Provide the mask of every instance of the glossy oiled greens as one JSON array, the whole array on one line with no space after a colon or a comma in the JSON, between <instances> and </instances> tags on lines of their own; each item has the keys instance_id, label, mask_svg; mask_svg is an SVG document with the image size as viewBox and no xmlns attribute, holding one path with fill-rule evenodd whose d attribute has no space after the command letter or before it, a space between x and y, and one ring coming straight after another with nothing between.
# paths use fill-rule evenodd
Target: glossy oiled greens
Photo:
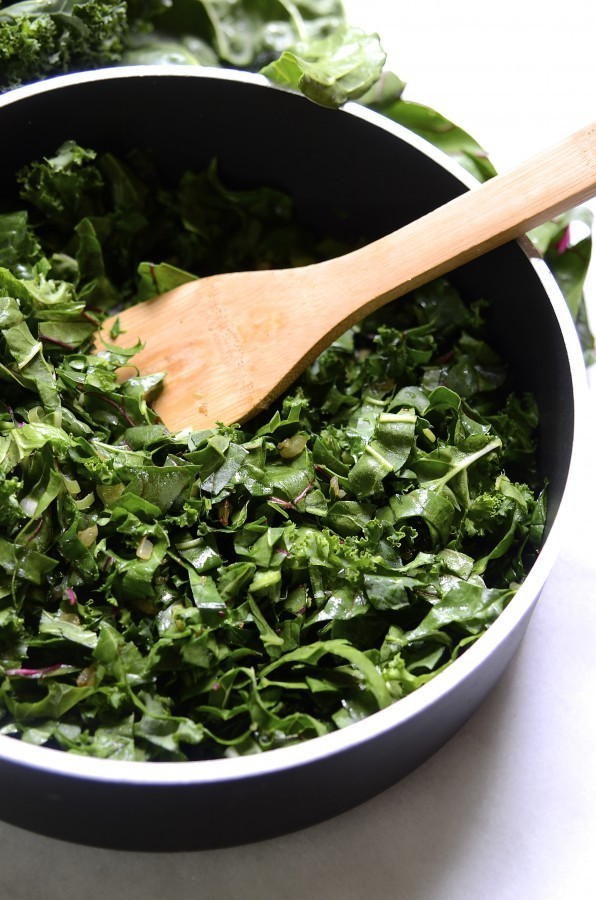
<instances>
[{"instance_id":1,"label":"glossy oiled greens","mask_svg":"<svg viewBox=\"0 0 596 900\"><path fill-rule=\"evenodd\" d=\"M275 408L248 426L193 433L168 433L149 407L163 376L146 373L120 383L117 370L135 353L110 347L91 353L97 323L107 308L200 273L249 265L289 265L340 251L331 241L320 242L293 221L290 200L273 190L232 191L220 183L215 169L184 175L176 189L163 188L147 157L139 153L127 162L66 143L52 159L30 166L20 177L24 210L0 215L0 687L1 733L98 757L165 760L252 753L321 735L389 705L436 675L482 634L511 598L540 544L545 499L536 478L533 433L538 419L532 397L513 394L505 365L486 341L482 300L467 308L448 282L439 281L350 331L325 352Z\"/></svg>"}]
</instances>

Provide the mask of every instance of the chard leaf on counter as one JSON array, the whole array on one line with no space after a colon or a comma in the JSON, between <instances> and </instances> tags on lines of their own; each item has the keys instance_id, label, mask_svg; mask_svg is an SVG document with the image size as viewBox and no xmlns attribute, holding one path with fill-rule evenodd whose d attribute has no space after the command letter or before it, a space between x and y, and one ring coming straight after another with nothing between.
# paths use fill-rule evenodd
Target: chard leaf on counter
<instances>
[{"instance_id":1,"label":"chard leaf on counter","mask_svg":"<svg viewBox=\"0 0 596 900\"><path fill-rule=\"evenodd\" d=\"M379 79L359 101L365 105L384 115L422 137L451 157L481 181L485 180L495 175L496 171L489 159L485 150L466 132L435 110L422 104L404 99L403 94L407 85L392 72L384 71Z\"/></svg>"},{"instance_id":2,"label":"chard leaf on counter","mask_svg":"<svg viewBox=\"0 0 596 900\"><path fill-rule=\"evenodd\" d=\"M193 59L203 65L226 65L238 68L257 68L260 61L275 57L298 41L316 40L332 33L342 24L344 15L340 0L219 0L174 0L169 9L145 10L136 11L125 62L131 61L131 50L135 62L160 61L151 56L161 46L169 44L171 54L179 52L179 59L166 58L162 61L189 63Z\"/></svg>"},{"instance_id":3,"label":"chard leaf on counter","mask_svg":"<svg viewBox=\"0 0 596 900\"><path fill-rule=\"evenodd\" d=\"M586 207L579 207L531 231L530 237L544 257L566 300L575 323L587 366L596 362L596 345L594 336L590 329L583 290L592 255L592 241L593 213Z\"/></svg>"}]
</instances>

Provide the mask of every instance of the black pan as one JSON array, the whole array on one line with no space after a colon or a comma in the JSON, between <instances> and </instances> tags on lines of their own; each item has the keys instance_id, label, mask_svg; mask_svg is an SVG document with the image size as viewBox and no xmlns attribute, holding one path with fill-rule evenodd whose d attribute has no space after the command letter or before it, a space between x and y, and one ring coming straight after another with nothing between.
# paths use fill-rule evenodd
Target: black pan
<instances>
[{"instance_id":1,"label":"black pan","mask_svg":"<svg viewBox=\"0 0 596 900\"><path fill-rule=\"evenodd\" d=\"M466 298L489 296L494 299L491 326L495 344L510 362L521 387L535 392L541 413L540 467L549 480L550 502L547 538L537 561L521 589L494 625L449 669L395 705L341 731L302 744L250 757L183 763L124 762L85 758L0 736L0 816L11 823L58 838L113 848L170 850L214 847L262 839L309 825L350 808L388 787L439 749L471 715L499 679L520 642L556 554L567 483L573 468L577 402L583 388L583 363L571 320L544 262L536 259L528 242L514 242L457 271L453 279ZM353 104L340 111L325 110L296 95L268 86L261 77L221 70L144 67L62 77L0 97L0 202L4 205L14 194L14 172L28 161L51 153L69 137L96 149L120 152L137 147L152 147L159 162L175 175L188 167L199 169L217 156L223 177L234 184L279 186L294 195L298 215L322 233L348 239L375 239L469 188L473 180L432 147L386 119Z\"/></svg>"}]
</instances>

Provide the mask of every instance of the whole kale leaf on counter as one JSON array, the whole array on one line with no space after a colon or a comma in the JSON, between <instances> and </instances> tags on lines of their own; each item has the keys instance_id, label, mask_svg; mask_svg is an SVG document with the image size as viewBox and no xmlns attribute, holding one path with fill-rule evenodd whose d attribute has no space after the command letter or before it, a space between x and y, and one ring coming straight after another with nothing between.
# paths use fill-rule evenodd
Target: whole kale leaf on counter
<instances>
[{"instance_id":1,"label":"whole kale leaf on counter","mask_svg":"<svg viewBox=\"0 0 596 900\"><path fill-rule=\"evenodd\" d=\"M248 425L174 435L158 421L149 404L164 376L148 373L120 382L117 369L134 358L134 348L92 350L97 323L115 302L131 302L145 294L157 267L164 286L195 273L262 265L279 266L320 259L346 249L308 234L293 220L291 200L273 189L234 191L220 182L215 164L166 190L148 157L138 151L125 161L68 143L51 159L31 165L20 176L23 207L0 216L0 380L0 731L27 741L100 757L159 761L253 753L323 735L387 706L437 675L479 637L507 605L537 552L544 524L545 496L535 468L536 403L513 393L506 366L486 341L483 300L467 307L447 281L439 281L365 321L333 344L274 407Z\"/></svg>"},{"instance_id":2,"label":"whole kale leaf on counter","mask_svg":"<svg viewBox=\"0 0 596 900\"><path fill-rule=\"evenodd\" d=\"M99 2L84 2L73 0L40 0L0 6L0 90L6 90L58 74L119 63L125 48L125 38L128 32L127 3L116 0L103 0Z\"/></svg>"}]
</instances>

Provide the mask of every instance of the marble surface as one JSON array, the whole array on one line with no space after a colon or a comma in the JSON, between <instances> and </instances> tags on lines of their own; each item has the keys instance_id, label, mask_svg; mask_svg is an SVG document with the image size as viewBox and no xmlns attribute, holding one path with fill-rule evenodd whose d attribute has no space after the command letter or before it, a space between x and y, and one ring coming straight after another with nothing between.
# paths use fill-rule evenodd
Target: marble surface
<instances>
[{"instance_id":1,"label":"marble surface","mask_svg":"<svg viewBox=\"0 0 596 900\"><path fill-rule=\"evenodd\" d=\"M584 478L575 495L575 515L570 518L566 541L520 649L502 681L467 725L426 764L382 795L341 817L290 836L240 848L183 854L141 854L100 850L62 843L0 823L0 899L5 900L61 900L83 896L88 900L110 897L138 900L204 898L211 900L272 900L405 898L419 900L586 900L595 896L596 866L596 715L596 529L594 522L596 495L592 448L596 437L596 380L591 372L591 431L583 451ZM390 0L346 0L351 20L381 34L392 68L408 82L406 98L431 105L469 131L486 147L499 170L505 169L592 119L596 86L593 43L596 32L596 4L591 0L568 0L564 5L502 0L490 7L473 1L416 0L412 5ZM596 324L596 277L592 269L587 288L593 319Z\"/></svg>"}]
</instances>

